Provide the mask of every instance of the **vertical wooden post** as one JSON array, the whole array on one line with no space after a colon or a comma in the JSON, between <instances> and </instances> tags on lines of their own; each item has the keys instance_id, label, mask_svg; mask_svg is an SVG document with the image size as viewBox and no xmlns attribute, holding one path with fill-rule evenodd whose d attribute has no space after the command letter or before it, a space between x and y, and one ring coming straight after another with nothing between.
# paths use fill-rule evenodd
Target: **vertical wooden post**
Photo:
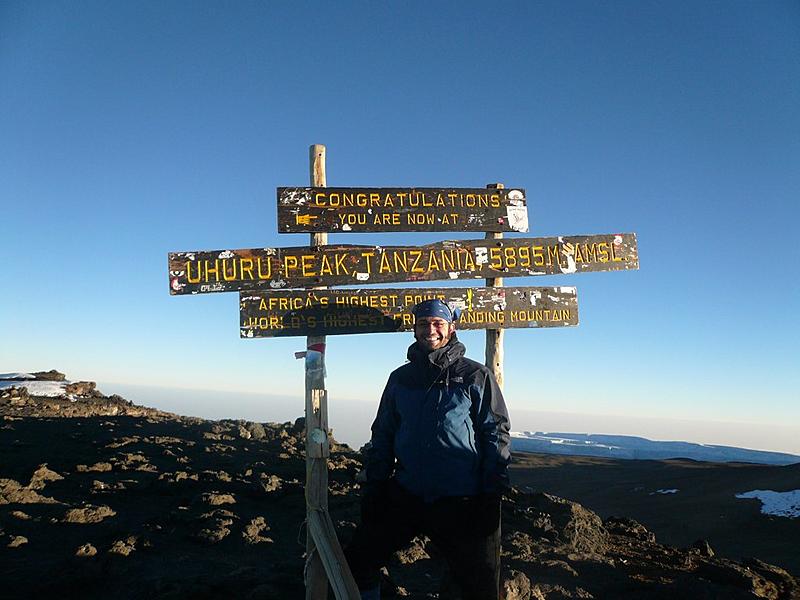
<instances>
[{"instance_id":1,"label":"vertical wooden post","mask_svg":"<svg viewBox=\"0 0 800 600\"><path fill-rule=\"evenodd\" d=\"M307 600L325 600L328 595L328 581L310 529L310 512L316 509L327 510L328 471L327 466L327 447L327 398L325 398L325 348L326 338L322 336L308 336L305 366L305 424L306 446L306 506L307 510L306 549L307 560L305 577ZM324 145L311 145L309 151L310 186L315 187L326 187L326 149ZM311 233L310 238L310 246L314 248L327 244L327 233Z\"/></svg>"},{"instance_id":2,"label":"vertical wooden post","mask_svg":"<svg viewBox=\"0 0 800 600\"><path fill-rule=\"evenodd\" d=\"M503 343L504 331L501 327L497 329L486 329L485 365L492 370L499 387L502 391L503 385ZM486 287L503 287L503 278L486 278ZM487 240L503 240L503 232L487 232L485 236ZM500 183L488 184L486 189L504 189L504 184Z\"/></svg>"},{"instance_id":3,"label":"vertical wooden post","mask_svg":"<svg viewBox=\"0 0 800 600\"><path fill-rule=\"evenodd\" d=\"M329 580L337 600L360 600L360 595L345 559L328 512L328 471L327 462L329 454L327 394L325 387L325 336L308 336L305 363L306 506L307 524L305 579L306 600L327 600ZM325 167L326 149L324 145L315 144L310 147L310 182L312 187L326 187L326 171ZM313 249L327 244L327 233L312 233L310 242Z\"/></svg>"}]
</instances>

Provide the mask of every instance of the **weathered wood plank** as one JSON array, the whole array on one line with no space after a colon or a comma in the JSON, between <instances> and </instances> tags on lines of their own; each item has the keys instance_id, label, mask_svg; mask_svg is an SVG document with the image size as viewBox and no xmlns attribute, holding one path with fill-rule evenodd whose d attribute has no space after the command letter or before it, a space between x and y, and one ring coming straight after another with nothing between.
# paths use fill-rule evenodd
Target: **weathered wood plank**
<instances>
[{"instance_id":1,"label":"weathered wood plank","mask_svg":"<svg viewBox=\"0 0 800 600\"><path fill-rule=\"evenodd\" d=\"M423 246L377 246L333 245L321 247L306 247L203 251L170 253L168 261L170 293L174 295L245 290L279 289L301 287L373 284L394 282L492 278L638 269L638 254L635 233L560 237L449 241Z\"/></svg>"},{"instance_id":2,"label":"weathered wood plank","mask_svg":"<svg viewBox=\"0 0 800 600\"><path fill-rule=\"evenodd\" d=\"M574 326L578 325L578 308L576 287L504 287L500 288L388 288L327 290L290 290L240 293L240 329L242 338L298 336L303 335L329 335L411 331L413 327L412 307L420 301L431 298L438 298L463 311L456 327L463 329L529 328Z\"/></svg>"},{"instance_id":3,"label":"weathered wood plank","mask_svg":"<svg viewBox=\"0 0 800 600\"><path fill-rule=\"evenodd\" d=\"M282 233L329 232L483 231L528 231L528 216L524 189L420 188L373 188L279 187L277 191L278 231Z\"/></svg>"},{"instance_id":4,"label":"weathered wood plank","mask_svg":"<svg viewBox=\"0 0 800 600\"><path fill-rule=\"evenodd\" d=\"M503 390L504 384L503 361L504 339L504 331L502 327L495 329L487 329L485 333L485 364L492 372L499 388ZM503 278L486 278L486 284L487 288L503 288ZM484 239L491 240L502 240L504 236L502 232L487 232ZM504 183L496 183L487 185L487 188L496 189L504 189Z\"/></svg>"}]
</instances>

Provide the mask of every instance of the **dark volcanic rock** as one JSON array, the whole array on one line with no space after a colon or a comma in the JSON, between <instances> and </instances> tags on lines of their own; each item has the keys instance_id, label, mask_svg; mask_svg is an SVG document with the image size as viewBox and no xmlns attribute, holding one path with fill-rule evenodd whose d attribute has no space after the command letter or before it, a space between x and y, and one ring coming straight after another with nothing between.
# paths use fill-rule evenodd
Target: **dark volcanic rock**
<instances>
[{"instance_id":1,"label":"dark volcanic rock","mask_svg":"<svg viewBox=\"0 0 800 600\"><path fill-rule=\"evenodd\" d=\"M42 381L66 381L66 375L55 370L51 370L46 372L37 372L31 373L35 380Z\"/></svg>"},{"instance_id":2,"label":"dark volcanic rock","mask_svg":"<svg viewBox=\"0 0 800 600\"><path fill-rule=\"evenodd\" d=\"M630 537L635 539L654 543L656 539L655 534L649 531L641 524L632 519L619 517L610 517L605 522L607 529L613 533L625 537Z\"/></svg>"},{"instance_id":3,"label":"dark volcanic rock","mask_svg":"<svg viewBox=\"0 0 800 600\"><path fill-rule=\"evenodd\" d=\"M0 576L3 597L151 598L166 599L200 598L291 599L304 597L305 507L304 419L282 424L227 420L214 422L179 416L135 405L122 398L102 396L93 385L75 389L89 397L82 399L33 397L22 388L2 390L0 401ZM662 545L643 525L625 517L605 520L579 504L547 494L512 489L503 504L503 587L505 600L548 600L568 598L675 600L679 598L708 599L765 598L778 600L800 598L800 586L790 572L754 559L741 563L717 557L707 541L682 549ZM459 598L437 549L426 537L420 537L395 554L383 576L384 598ZM330 512L343 544L349 539L359 518L359 488L354 479L361 468L361 455L332 440L329 467ZM61 373L46 373L56 381L66 380Z\"/></svg>"}]
</instances>

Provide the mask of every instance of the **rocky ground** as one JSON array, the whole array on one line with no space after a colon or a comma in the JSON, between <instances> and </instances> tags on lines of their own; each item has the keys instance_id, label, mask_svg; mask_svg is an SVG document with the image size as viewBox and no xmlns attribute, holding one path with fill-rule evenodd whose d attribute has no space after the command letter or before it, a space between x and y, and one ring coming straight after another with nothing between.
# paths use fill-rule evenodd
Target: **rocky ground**
<instances>
[{"instance_id":1,"label":"rocky ground","mask_svg":"<svg viewBox=\"0 0 800 600\"><path fill-rule=\"evenodd\" d=\"M301 421L283 424L201 420L137 406L119 397L105 397L88 383L57 397L34 397L20 387L0 391L0 598L129 598L236 598L303 599L302 577L305 538L303 484L305 473ZM532 490L515 488L504 501L504 591L506 599L617 598L675 599L800 598L800 583L784 570L757 560L737 562L717 557L706 542L682 549L660 544L652 533L634 520L612 517L605 520L576 503ZM436 549L423 538L395 555L384 580L385 597L452 598ZM344 544L352 533L358 513L359 486L353 481L361 465L360 453L335 443L330 461L330 510Z\"/></svg>"}]
</instances>

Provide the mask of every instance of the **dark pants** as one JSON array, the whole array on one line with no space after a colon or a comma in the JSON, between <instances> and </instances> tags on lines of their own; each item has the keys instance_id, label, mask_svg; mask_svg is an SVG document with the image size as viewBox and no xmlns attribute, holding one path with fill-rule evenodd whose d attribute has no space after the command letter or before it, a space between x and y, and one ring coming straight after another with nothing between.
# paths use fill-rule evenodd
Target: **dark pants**
<instances>
[{"instance_id":1,"label":"dark pants","mask_svg":"<svg viewBox=\"0 0 800 600\"><path fill-rule=\"evenodd\" d=\"M392 480L376 488L365 491L361 508L361 522L345 552L352 574L361 590L374 589L380 582L379 569L387 564L392 554L405 546L417 535L426 534L446 558L453 581L460 588L463 600L497 600L499 595L500 555L500 495L490 495L442 498L427 504L420 498L408 493Z\"/></svg>"}]
</instances>

